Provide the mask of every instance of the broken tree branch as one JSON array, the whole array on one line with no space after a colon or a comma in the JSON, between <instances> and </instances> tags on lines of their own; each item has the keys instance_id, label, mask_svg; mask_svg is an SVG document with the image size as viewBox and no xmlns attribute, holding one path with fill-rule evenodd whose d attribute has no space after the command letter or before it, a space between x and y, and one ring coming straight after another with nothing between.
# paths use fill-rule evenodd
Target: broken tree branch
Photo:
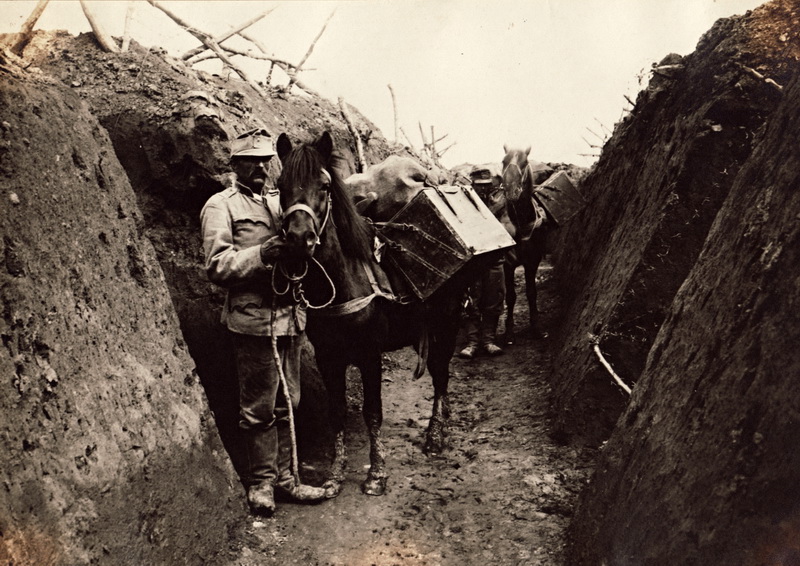
<instances>
[{"instance_id":1,"label":"broken tree branch","mask_svg":"<svg viewBox=\"0 0 800 566\"><path fill-rule=\"evenodd\" d=\"M221 47L207 34L195 28L155 0L147 0L150 4L163 12L180 26L187 30L191 34L198 39L212 51L214 52L221 61L232 69L260 95L266 96L264 90L253 80L249 76L245 70L240 67L228 57Z\"/></svg>"},{"instance_id":2,"label":"broken tree branch","mask_svg":"<svg viewBox=\"0 0 800 566\"><path fill-rule=\"evenodd\" d=\"M419 153L415 147L413 143L402 127L398 128L405 138L407 142L409 147L415 152L413 153Z\"/></svg>"},{"instance_id":3,"label":"broken tree branch","mask_svg":"<svg viewBox=\"0 0 800 566\"><path fill-rule=\"evenodd\" d=\"M774 88L779 92L783 92L783 86L778 83L772 79L768 78L754 69L739 63L739 67L753 77L764 82Z\"/></svg>"},{"instance_id":4,"label":"broken tree branch","mask_svg":"<svg viewBox=\"0 0 800 566\"><path fill-rule=\"evenodd\" d=\"M631 388L625 384L623 380L616 374L610 364L606 360L601 352L597 343L593 343L593 349L596 355L601 363L610 374L617 385L624 391L629 395L631 394Z\"/></svg>"},{"instance_id":5,"label":"broken tree branch","mask_svg":"<svg viewBox=\"0 0 800 566\"><path fill-rule=\"evenodd\" d=\"M130 28L130 24L133 18L136 6L136 2L129 0L126 12L121 50L123 52L127 52L129 49L131 39Z\"/></svg>"},{"instance_id":6,"label":"broken tree branch","mask_svg":"<svg viewBox=\"0 0 800 566\"><path fill-rule=\"evenodd\" d=\"M98 42L104 51L115 53L119 53L120 49L112 37L106 33L95 18L88 5L86 0L79 0L84 14L87 19Z\"/></svg>"},{"instance_id":7,"label":"broken tree branch","mask_svg":"<svg viewBox=\"0 0 800 566\"><path fill-rule=\"evenodd\" d=\"M275 7L273 7L255 16L243 23L231 29L214 39L214 41L220 44L233 36L238 34L242 31L256 23L265 17L275 9ZM203 45L184 53L181 57L182 60L186 61L191 58L202 53L207 50L207 46Z\"/></svg>"},{"instance_id":8,"label":"broken tree branch","mask_svg":"<svg viewBox=\"0 0 800 566\"><path fill-rule=\"evenodd\" d=\"M421 122L418 122L418 124L422 140L423 140L423 144L426 148L428 146L428 142L425 135Z\"/></svg>"},{"instance_id":9,"label":"broken tree branch","mask_svg":"<svg viewBox=\"0 0 800 566\"><path fill-rule=\"evenodd\" d=\"M7 44L10 45L10 51L16 55L20 55L25 46L30 40L33 28L50 0L40 0L37 4L32 12L21 27L18 35L13 37Z\"/></svg>"},{"instance_id":10,"label":"broken tree branch","mask_svg":"<svg viewBox=\"0 0 800 566\"><path fill-rule=\"evenodd\" d=\"M596 145L591 143L583 136L580 137L592 148L595 149L601 149L601 146Z\"/></svg>"},{"instance_id":11,"label":"broken tree branch","mask_svg":"<svg viewBox=\"0 0 800 566\"><path fill-rule=\"evenodd\" d=\"M335 8L329 15L320 31L315 38L304 56L290 75L290 79L286 89L288 93L297 81L296 76L300 71L305 63L312 53L317 42L324 32L329 22L337 10Z\"/></svg>"},{"instance_id":12,"label":"broken tree branch","mask_svg":"<svg viewBox=\"0 0 800 566\"><path fill-rule=\"evenodd\" d=\"M438 152L437 157L441 157L451 148L455 145L456 145L456 142L454 142L442 150Z\"/></svg>"},{"instance_id":13,"label":"broken tree branch","mask_svg":"<svg viewBox=\"0 0 800 566\"><path fill-rule=\"evenodd\" d=\"M239 33L239 35L252 43L260 50L262 54L267 55L268 51L262 42L247 32L243 31ZM274 56L268 56L268 59L284 71L289 76L289 69L295 66L283 60L276 59ZM320 96L317 92L296 78L295 79L295 84L300 88L313 95ZM272 68L270 71L270 78L272 73Z\"/></svg>"},{"instance_id":14,"label":"broken tree branch","mask_svg":"<svg viewBox=\"0 0 800 566\"><path fill-rule=\"evenodd\" d=\"M346 103L341 96L338 100L341 111L349 130L355 141L357 153L356 158L357 163L356 164L357 173L362 173L366 167L366 162L361 137L353 122L349 112L346 107Z\"/></svg>"},{"instance_id":15,"label":"broken tree branch","mask_svg":"<svg viewBox=\"0 0 800 566\"><path fill-rule=\"evenodd\" d=\"M224 50L227 53L249 57L255 59L268 61L283 66L291 68L294 66L287 61L283 60L255 51L251 49L247 50L243 50L225 45L220 45L220 48ZM217 57L216 53L208 52L197 56L188 63L193 65L202 61Z\"/></svg>"},{"instance_id":16,"label":"broken tree branch","mask_svg":"<svg viewBox=\"0 0 800 566\"><path fill-rule=\"evenodd\" d=\"M390 92L392 100L393 113L394 119L394 140L396 144L399 140L398 131L398 117L396 99L394 91L392 85L388 84L388 88Z\"/></svg>"}]
</instances>

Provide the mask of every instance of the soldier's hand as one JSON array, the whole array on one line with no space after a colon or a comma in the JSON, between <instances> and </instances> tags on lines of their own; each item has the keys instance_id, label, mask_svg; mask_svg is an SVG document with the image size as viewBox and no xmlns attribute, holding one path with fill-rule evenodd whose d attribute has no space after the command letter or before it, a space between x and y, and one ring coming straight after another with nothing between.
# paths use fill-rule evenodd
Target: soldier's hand
<instances>
[{"instance_id":1,"label":"soldier's hand","mask_svg":"<svg viewBox=\"0 0 800 566\"><path fill-rule=\"evenodd\" d=\"M272 264L279 259L285 257L286 251L286 243L278 236L273 236L261 244L260 253L262 262L265 264Z\"/></svg>"}]
</instances>

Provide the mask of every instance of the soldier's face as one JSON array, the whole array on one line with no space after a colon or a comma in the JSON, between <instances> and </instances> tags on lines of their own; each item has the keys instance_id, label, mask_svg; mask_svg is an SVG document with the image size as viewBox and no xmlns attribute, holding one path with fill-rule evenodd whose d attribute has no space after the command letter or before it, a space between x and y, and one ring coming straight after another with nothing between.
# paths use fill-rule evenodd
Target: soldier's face
<instances>
[{"instance_id":1,"label":"soldier's face","mask_svg":"<svg viewBox=\"0 0 800 566\"><path fill-rule=\"evenodd\" d=\"M271 157L245 156L247 157L237 157L232 160L231 164L239 182L249 188L256 193L260 193L267 179L267 168Z\"/></svg>"}]
</instances>

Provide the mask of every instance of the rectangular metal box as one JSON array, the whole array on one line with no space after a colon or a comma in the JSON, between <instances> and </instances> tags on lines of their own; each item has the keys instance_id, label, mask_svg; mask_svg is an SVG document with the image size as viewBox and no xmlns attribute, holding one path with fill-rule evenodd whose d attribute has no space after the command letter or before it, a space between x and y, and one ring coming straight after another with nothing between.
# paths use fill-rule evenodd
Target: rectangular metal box
<instances>
[{"instance_id":1,"label":"rectangular metal box","mask_svg":"<svg viewBox=\"0 0 800 566\"><path fill-rule=\"evenodd\" d=\"M559 226L565 223L582 209L586 203L584 198L569 177L565 171L559 171L533 190L535 197Z\"/></svg>"},{"instance_id":2,"label":"rectangular metal box","mask_svg":"<svg viewBox=\"0 0 800 566\"><path fill-rule=\"evenodd\" d=\"M386 242L385 259L401 273L419 299L426 300L448 280L471 262L478 262L488 254L501 251L515 245L512 238L471 187L446 185L433 188L424 188L389 221L379 229L381 239Z\"/></svg>"}]
</instances>

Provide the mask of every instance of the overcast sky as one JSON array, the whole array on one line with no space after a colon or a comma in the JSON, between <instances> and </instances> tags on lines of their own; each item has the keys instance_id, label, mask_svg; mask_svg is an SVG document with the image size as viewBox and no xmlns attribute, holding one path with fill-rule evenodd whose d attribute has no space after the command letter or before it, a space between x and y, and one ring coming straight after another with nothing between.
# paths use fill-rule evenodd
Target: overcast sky
<instances>
[{"instance_id":1,"label":"overcast sky","mask_svg":"<svg viewBox=\"0 0 800 566\"><path fill-rule=\"evenodd\" d=\"M442 149L455 142L442 159L446 166L501 160L504 143L532 146L533 159L589 165L595 158L580 155L600 152L589 144L597 144L623 115L627 94L632 100L646 83L650 66L669 53L690 54L701 36L718 18L741 14L763 3L759 0L397 0L302 1L276 2L226 0L194 2L164 0L163 4L204 31L217 34L273 6L277 9L250 29L276 57L299 63L334 8L335 13L306 64L301 79L334 101L341 96L376 124L387 138L394 139L394 120L389 83L397 98L399 124L415 146L421 147L420 122L428 136L433 125L437 138L448 134L437 146ZM157 9L138 1L131 34L141 45L160 45L177 57L198 43ZM36 28L41 29L67 29L74 33L90 30L77 0L51 0ZM99 20L113 36L122 36L127 1L89 2ZM16 31L36 5L36 1L0 1L0 31ZM266 74L266 64L258 63L257 79Z\"/></svg>"}]
</instances>

